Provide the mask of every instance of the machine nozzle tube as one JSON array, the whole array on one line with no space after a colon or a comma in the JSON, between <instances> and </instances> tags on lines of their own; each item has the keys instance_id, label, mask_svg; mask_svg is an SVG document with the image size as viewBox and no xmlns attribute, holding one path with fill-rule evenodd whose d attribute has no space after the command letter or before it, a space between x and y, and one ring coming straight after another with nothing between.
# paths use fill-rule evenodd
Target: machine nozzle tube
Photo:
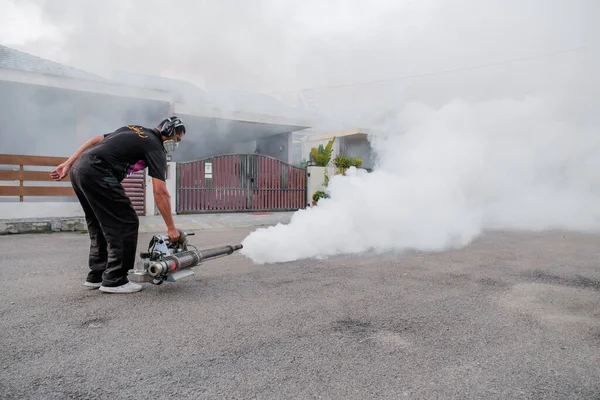
<instances>
[{"instance_id":1,"label":"machine nozzle tube","mask_svg":"<svg viewBox=\"0 0 600 400\"><path fill-rule=\"evenodd\" d=\"M228 255L242 248L242 245L235 245L233 246L226 246L198 251L185 251L167 256L164 260L153 262L149 265L148 272L152 277L164 276L177 270L194 267L198 265L202 261L225 255Z\"/></svg>"}]
</instances>

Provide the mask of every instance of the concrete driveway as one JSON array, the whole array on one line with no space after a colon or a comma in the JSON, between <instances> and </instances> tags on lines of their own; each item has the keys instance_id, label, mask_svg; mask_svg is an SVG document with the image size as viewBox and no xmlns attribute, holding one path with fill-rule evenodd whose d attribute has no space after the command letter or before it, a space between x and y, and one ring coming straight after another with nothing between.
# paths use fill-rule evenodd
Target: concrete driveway
<instances>
[{"instance_id":1,"label":"concrete driveway","mask_svg":"<svg viewBox=\"0 0 600 400\"><path fill-rule=\"evenodd\" d=\"M600 236L556 233L532 234L489 234L467 248L447 253L349 257L258 266L238 254L203 265L191 280L154 286L147 284L142 292L125 295L105 294L82 286L86 271L87 236L79 233L0 236L0 275L4 287L0 299L0 392L2 398L26 399L154 399L165 398L190 399L291 399L321 398L326 399L599 399L600 391ZM200 248L241 242L251 228L202 230L190 240ZM146 233L140 239L140 251L150 238Z\"/></svg>"}]
</instances>

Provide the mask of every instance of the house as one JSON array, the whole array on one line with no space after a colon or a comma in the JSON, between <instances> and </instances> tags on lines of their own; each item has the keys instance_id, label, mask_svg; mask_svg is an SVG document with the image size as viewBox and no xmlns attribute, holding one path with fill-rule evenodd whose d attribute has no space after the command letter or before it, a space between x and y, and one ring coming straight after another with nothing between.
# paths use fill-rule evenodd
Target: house
<instances>
[{"instance_id":1,"label":"house","mask_svg":"<svg viewBox=\"0 0 600 400\"><path fill-rule=\"evenodd\" d=\"M375 155L369 139L374 134L368 130L356 128L341 131L337 131L325 133L310 134L310 130L294 134L292 153L294 157L292 161L295 163L308 162L311 148L318 148L319 145L326 146L329 141L335 137L333 145L332 159L341 154L347 157L360 157L363 161L361 167L370 171L374 168L375 162Z\"/></svg>"},{"instance_id":2,"label":"house","mask_svg":"<svg viewBox=\"0 0 600 400\"><path fill-rule=\"evenodd\" d=\"M232 152L249 152L267 155L286 162L291 162L292 133L311 127L311 116L299 110L288 109L276 100L265 95L213 89L201 89L192 83L174 79L121 72L105 77L83 71L4 46L0 45L0 144L0 153L68 157L81 144L91 136L106 133L126 124L153 126L165 116L173 114L180 116L188 128L185 146L181 146L173 156L173 161L187 161Z\"/></svg>"}]
</instances>

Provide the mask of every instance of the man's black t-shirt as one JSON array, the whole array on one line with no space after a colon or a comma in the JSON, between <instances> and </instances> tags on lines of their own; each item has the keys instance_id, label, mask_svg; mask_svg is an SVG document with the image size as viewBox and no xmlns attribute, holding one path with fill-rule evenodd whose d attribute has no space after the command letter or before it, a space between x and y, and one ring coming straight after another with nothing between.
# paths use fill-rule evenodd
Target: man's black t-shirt
<instances>
[{"instance_id":1,"label":"man's black t-shirt","mask_svg":"<svg viewBox=\"0 0 600 400\"><path fill-rule=\"evenodd\" d=\"M96 145L89 149L85 153L100 159L119 181L132 174L147 167L149 176L166 181L167 161L166 154L160 136L160 132L156 129L150 129L136 125L129 125L120 128L113 132L104 135L104 139Z\"/></svg>"}]
</instances>

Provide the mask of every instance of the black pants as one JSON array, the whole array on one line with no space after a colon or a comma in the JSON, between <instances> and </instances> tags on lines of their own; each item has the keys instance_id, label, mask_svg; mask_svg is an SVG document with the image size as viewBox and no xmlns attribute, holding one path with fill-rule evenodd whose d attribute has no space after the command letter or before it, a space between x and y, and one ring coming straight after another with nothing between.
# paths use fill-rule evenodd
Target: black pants
<instances>
[{"instance_id":1,"label":"black pants","mask_svg":"<svg viewBox=\"0 0 600 400\"><path fill-rule=\"evenodd\" d=\"M86 281L97 283L101 281L103 286L111 287L119 286L128 282L127 275L129 270L134 267L138 237L139 219L128 196L120 182L93 156L82 155L74 164L70 171L70 178L74 190L84 211L90 238L89 263L90 271Z\"/></svg>"}]
</instances>

